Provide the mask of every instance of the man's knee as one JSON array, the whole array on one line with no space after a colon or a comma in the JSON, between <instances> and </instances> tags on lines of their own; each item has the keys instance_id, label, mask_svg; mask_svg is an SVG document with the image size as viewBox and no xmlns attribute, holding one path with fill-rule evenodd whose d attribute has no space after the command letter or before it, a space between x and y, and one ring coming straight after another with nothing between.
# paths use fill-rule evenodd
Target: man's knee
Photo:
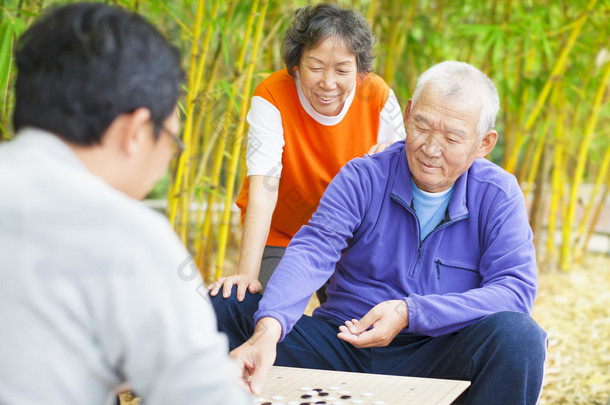
<instances>
[{"instance_id":1,"label":"man's knee","mask_svg":"<svg viewBox=\"0 0 610 405\"><path fill-rule=\"evenodd\" d=\"M533 318L526 314L506 311L490 315L482 320L486 325L495 352L503 358L503 361L510 361L511 359L520 364L525 361L542 365L546 356L546 334Z\"/></svg>"},{"instance_id":2,"label":"man's knee","mask_svg":"<svg viewBox=\"0 0 610 405\"><path fill-rule=\"evenodd\" d=\"M218 292L215 296L209 296L216 315L219 320L227 318L234 318L236 314L249 314L249 316L253 316L258 307L258 303L261 297L260 294L251 294L247 290L243 301L238 301L236 292L238 287L233 285L230 297L224 298L222 294L222 290Z\"/></svg>"}]
</instances>

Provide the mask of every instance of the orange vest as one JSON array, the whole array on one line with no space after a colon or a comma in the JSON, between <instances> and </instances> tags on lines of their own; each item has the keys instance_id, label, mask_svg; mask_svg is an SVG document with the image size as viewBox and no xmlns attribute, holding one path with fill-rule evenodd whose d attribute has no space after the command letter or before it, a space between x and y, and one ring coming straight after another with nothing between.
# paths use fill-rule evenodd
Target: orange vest
<instances>
[{"instance_id":1,"label":"orange vest","mask_svg":"<svg viewBox=\"0 0 610 405\"><path fill-rule=\"evenodd\" d=\"M302 108L298 95L295 81L285 69L272 74L257 86L254 96L260 96L277 108L281 114L285 144L282 156L283 167L279 184L277 205L273 214L269 234L266 245L286 247L296 232L307 223L316 209L324 191L331 180L347 162L356 157L360 157L367 153L370 147L377 143L380 115L390 93L390 88L378 75L371 73L358 79L353 100L345 116L338 124L331 126L322 125L315 120ZM248 199L249 183L247 177L236 202L242 212L243 222Z\"/></svg>"}]
</instances>

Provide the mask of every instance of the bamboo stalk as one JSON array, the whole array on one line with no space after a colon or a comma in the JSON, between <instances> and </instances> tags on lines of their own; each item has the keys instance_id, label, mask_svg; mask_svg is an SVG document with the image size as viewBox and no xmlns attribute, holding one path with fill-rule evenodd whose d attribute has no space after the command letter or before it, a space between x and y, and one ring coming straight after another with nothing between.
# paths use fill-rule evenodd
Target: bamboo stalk
<instances>
[{"instance_id":1,"label":"bamboo stalk","mask_svg":"<svg viewBox=\"0 0 610 405\"><path fill-rule=\"evenodd\" d=\"M594 231L596 221L592 221L588 227L589 220L595 204L596 198L603 183L608 174L610 166L610 146L608 146L598 173L595 184L590 197L584 214L579 226L576 239L576 245L578 246L580 241L587 234L587 242L590 234ZM582 258L586 249L586 245L581 244L577 257L578 259ZM600 202L602 206L604 202L603 198Z\"/></svg>"},{"instance_id":2,"label":"bamboo stalk","mask_svg":"<svg viewBox=\"0 0 610 405\"><path fill-rule=\"evenodd\" d=\"M241 145L245 126L245 119L249 102L249 97L254 69L254 62L257 58L259 46L262 36L266 12L268 5L268 0L262 0L259 13L260 13L253 41L251 57L247 67L244 89L239 118L239 122L236 134L236 139L233 145L230 164L228 172L227 187L224 210L218 238L218 254L216 264L216 278L221 277L229 231L231 215L231 208L233 201L233 193L235 186L237 168L240 158Z\"/></svg>"},{"instance_id":3,"label":"bamboo stalk","mask_svg":"<svg viewBox=\"0 0 610 405\"><path fill-rule=\"evenodd\" d=\"M602 74L602 78L595 96L591 111L591 115L586 128L580 150L578 156L576 169L572 185L568 213L566 220L570 227L574 223L578 196L579 187L583 177L589 146L599 115L604 95L610 75L610 63L606 63ZM570 242L571 232L564 231L564 234L561 259L561 268L566 271L570 263L572 246Z\"/></svg>"},{"instance_id":4,"label":"bamboo stalk","mask_svg":"<svg viewBox=\"0 0 610 405\"><path fill-rule=\"evenodd\" d=\"M565 46L561 50L560 54L555 64L536 101L535 106L524 126L523 132L528 132L532 127L545 104L546 100L555 81L559 80L563 75L567 61L567 58L575 43L591 11L597 2L597 0L590 0L585 11L576 21ZM506 170L510 172L514 171L518 159L519 149L515 148L506 165Z\"/></svg>"},{"instance_id":5,"label":"bamboo stalk","mask_svg":"<svg viewBox=\"0 0 610 405\"><path fill-rule=\"evenodd\" d=\"M564 134L565 128L561 121L557 118L558 125L555 126L555 135L553 165L551 179L551 201L549 213L547 245L548 258L552 258L555 252L555 236L557 220L557 214L559 210L559 205L562 200L563 190L563 172L564 167L563 163L564 149ZM565 108L565 103L559 101L563 101L563 96L564 92L558 90L558 94L562 95L557 97L558 101L555 106L555 110L558 116L561 116L560 112Z\"/></svg>"},{"instance_id":6,"label":"bamboo stalk","mask_svg":"<svg viewBox=\"0 0 610 405\"><path fill-rule=\"evenodd\" d=\"M551 121L546 119L543 124L540 135L536 141L536 145L532 162L531 169L527 172L529 172L526 182L526 186L524 192L525 198L527 199L532 185L535 179L536 174L539 170L539 166L544 148L546 143L546 135L548 131Z\"/></svg>"},{"instance_id":7,"label":"bamboo stalk","mask_svg":"<svg viewBox=\"0 0 610 405\"><path fill-rule=\"evenodd\" d=\"M195 22L195 34L192 40L190 59L189 84L189 91L187 92L186 115L186 121L184 125L183 140L186 146L185 150L179 157L176 164L176 174L170 188L168 195L169 220L173 227L181 230L177 233L185 243L186 237L184 230L186 226L176 222L178 209L179 204L183 187L183 178L186 170L187 162L190 158L190 151L194 102L197 85L194 81L196 72L193 68L194 67L199 48L199 42L200 30L204 15L205 0L198 0Z\"/></svg>"},{"instance_id":8,"label":"bamboo stalk","mask_svg":"<svg viewBox=\"0 0 610 405\"><path fill-rule=\"evenodd\" d=\"M217 191L221 189L220 176L227 140L229 137L229 129L235 113L233 103L229 103L224 118L221 135L217 145L210 177L210 184L212 184L213 190ZM205 280L211 278L209 267L204 265L204 254L210 250L210 235L213 216L213 209L216 196L215 192L210 192L208 195L206 211L203 221L197 257L197 262L202 265ZM236 71L241 73L244 70L247 52L250 49L248 40L253 30L259 2L255 0L252 4L250 12L247 19L243 44L236 62ZM234 98L238 87L238 83L232 89L233 95L230 97ZM230 13L235 12L234 2Z\"/></svg>"},{"instance_id":9,"label":"bamboo stalk","mask_svg":"<svg viewBox=\"0 0 610 405\"><path fill-rule=\"evenodd\" d=\"M378 0L371 0L367 11L366 18L373 28L375 26L374 22L375 22L376 11L377 13Z\"/></svg>"},{"instance_id":10,"label":"bamboo stalk","mask_svg":"<svg viewBox=\"0 0 610 405\"><path fill-rule=\"evenodd\" d=\"M602 211L603 211L605 201L607 201L609 196L610 188L610 173L607 174L605 189L603 194L598 204L594 215L592 219L592 224L596 224L598 221ZM587 232L582 248L583 256L587 249L590 239L594 232L594 226L590 226Z\"/></svg>"}]
</instances>

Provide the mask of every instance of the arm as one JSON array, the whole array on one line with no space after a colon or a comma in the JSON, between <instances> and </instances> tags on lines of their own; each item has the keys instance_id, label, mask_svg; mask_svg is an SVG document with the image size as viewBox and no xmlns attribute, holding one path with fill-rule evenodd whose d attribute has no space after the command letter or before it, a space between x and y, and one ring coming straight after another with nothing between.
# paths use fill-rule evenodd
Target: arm
<instances>
[{"instance_id":1,"label":"arm","mask_svg":"<svg viewBox=\"0 0 610 405\"><path fill-rule=\"evenodd\" d=\"M390 145L395 142L406 138L403 116L401 108L392 90L390 88L390 93L386 102L380 114L379 130L378 131L377 144L372 146L367 153L370 155L383 151Z\"/></svg>"},{"instance_id":2,"label":"arm","mask_svg":"<svg viewBox=\"0 0 610 405\"><path fill-rule=\"evenodd\" d=\"M240 250L240 256L237 275L219 279L207 289L214 297L222 287L224 298L229 297L232 286L237 284L237 297L239 301L244 300L246 289L253 293L261 291L262 287L258 280L262 255L269 232L272 216L277 202L279 181L282 167L281 161L284 143L282 121L281 116L276 107L261 97L254 96L252 100L251 108L247 117L249 125L248 142L246 157L249 181L249 192L248 203L244 220Z\"/></svg>"},{"instance_id":3,"label":"arm","mask_svg":"<svg viewBox=\"0 0 610 405\"><path fill-rule=\"evenodd\" d=\"M362 159L355 159L342 168L328 186L315 213L307 226L303 226L292 240L278 267L271 278L255 316L255 321L265 317L272 317L279 321L282 327L282 339L292 328L294 324L302 315L311 296L333 273L343 251L364 217L369 204L372 188L371 180L367 172L358 163Z\"/></svg>"},{"instance_id":4,"label":"arm","mask_svg":"<svg viewBox=\"0 0 610 405\"><path fill-rule=\"evenodd\" d=\"M400 140L404 140L406 136L405 126L403 116L403 112L394 93L391 89L389 96L380 114L380 122L378 136L378 143L387 143L388 145Z\"/></svg>"},{"instance_id":5,"label":"arm","mask_svg":"<svg viewBox=\"0 0 610 405\"><path fill-rule=\"evenodd\" d=\"M277 202L278 194L279 179L267 176L250 176L249 196L242 233L239 262L237 275L221 278L209 287L210 293L214 297L222 286L223 290L223 298L229 298L232 286L237 284L237 297L240 302L244 299L246 288L252 293L260 292L262 287L258 279L263 252L270 228L271 220Z\"/></svg>"},{"instance_id":6,"label":"arm","mask_svg":"<svg viewBox=\"0 0 610 405\"><path fill-rule=\"evenodd\" d=\"M227 353L228 346L226 337L217 331L217 322L212 306L206 294L202 293L203 283L192 260L184 273L179 272L181 264L190 257L176 238L168 240L140 251L130 246L134 269L136 265L139 270L117 269L104 276L104 293L112 298L112 304L107 306L108 314L100 319L109 323L102 328L106 332L103 344L112 364L117 364L117 374L125 377L147 404L158 405L171 403L198 404L203 397L208 404L243 404L250 403L247 393L238 387L237 367ZM182 274L194 274L193 278L186 279ZM165 230L169 235L172 231L168 226Z\"/></svg>"}]
</instances>

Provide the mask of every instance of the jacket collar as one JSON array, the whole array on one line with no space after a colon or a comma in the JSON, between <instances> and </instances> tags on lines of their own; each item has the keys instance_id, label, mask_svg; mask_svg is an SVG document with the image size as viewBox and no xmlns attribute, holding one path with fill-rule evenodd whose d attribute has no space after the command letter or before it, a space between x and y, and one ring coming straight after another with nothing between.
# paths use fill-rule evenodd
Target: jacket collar
<instances>
[{"instance_id":1,"label":"jacket collar","mask_svg":"<svg viewBox=\"0 0 610 405\"><path fill-rule=\"evenodd\" d=\"M413 195L411 180L411 173L408 166L404 141L400 149L398 163L396 167L395 179L391 191L391 195L397 197L405 202L408 206L412 207ZM453 191L447 210L448 218L446 216L445 220L448 221L468 215L467 200L467 192L468 170L457 179Z\"/></svg>"}]
</instances>

